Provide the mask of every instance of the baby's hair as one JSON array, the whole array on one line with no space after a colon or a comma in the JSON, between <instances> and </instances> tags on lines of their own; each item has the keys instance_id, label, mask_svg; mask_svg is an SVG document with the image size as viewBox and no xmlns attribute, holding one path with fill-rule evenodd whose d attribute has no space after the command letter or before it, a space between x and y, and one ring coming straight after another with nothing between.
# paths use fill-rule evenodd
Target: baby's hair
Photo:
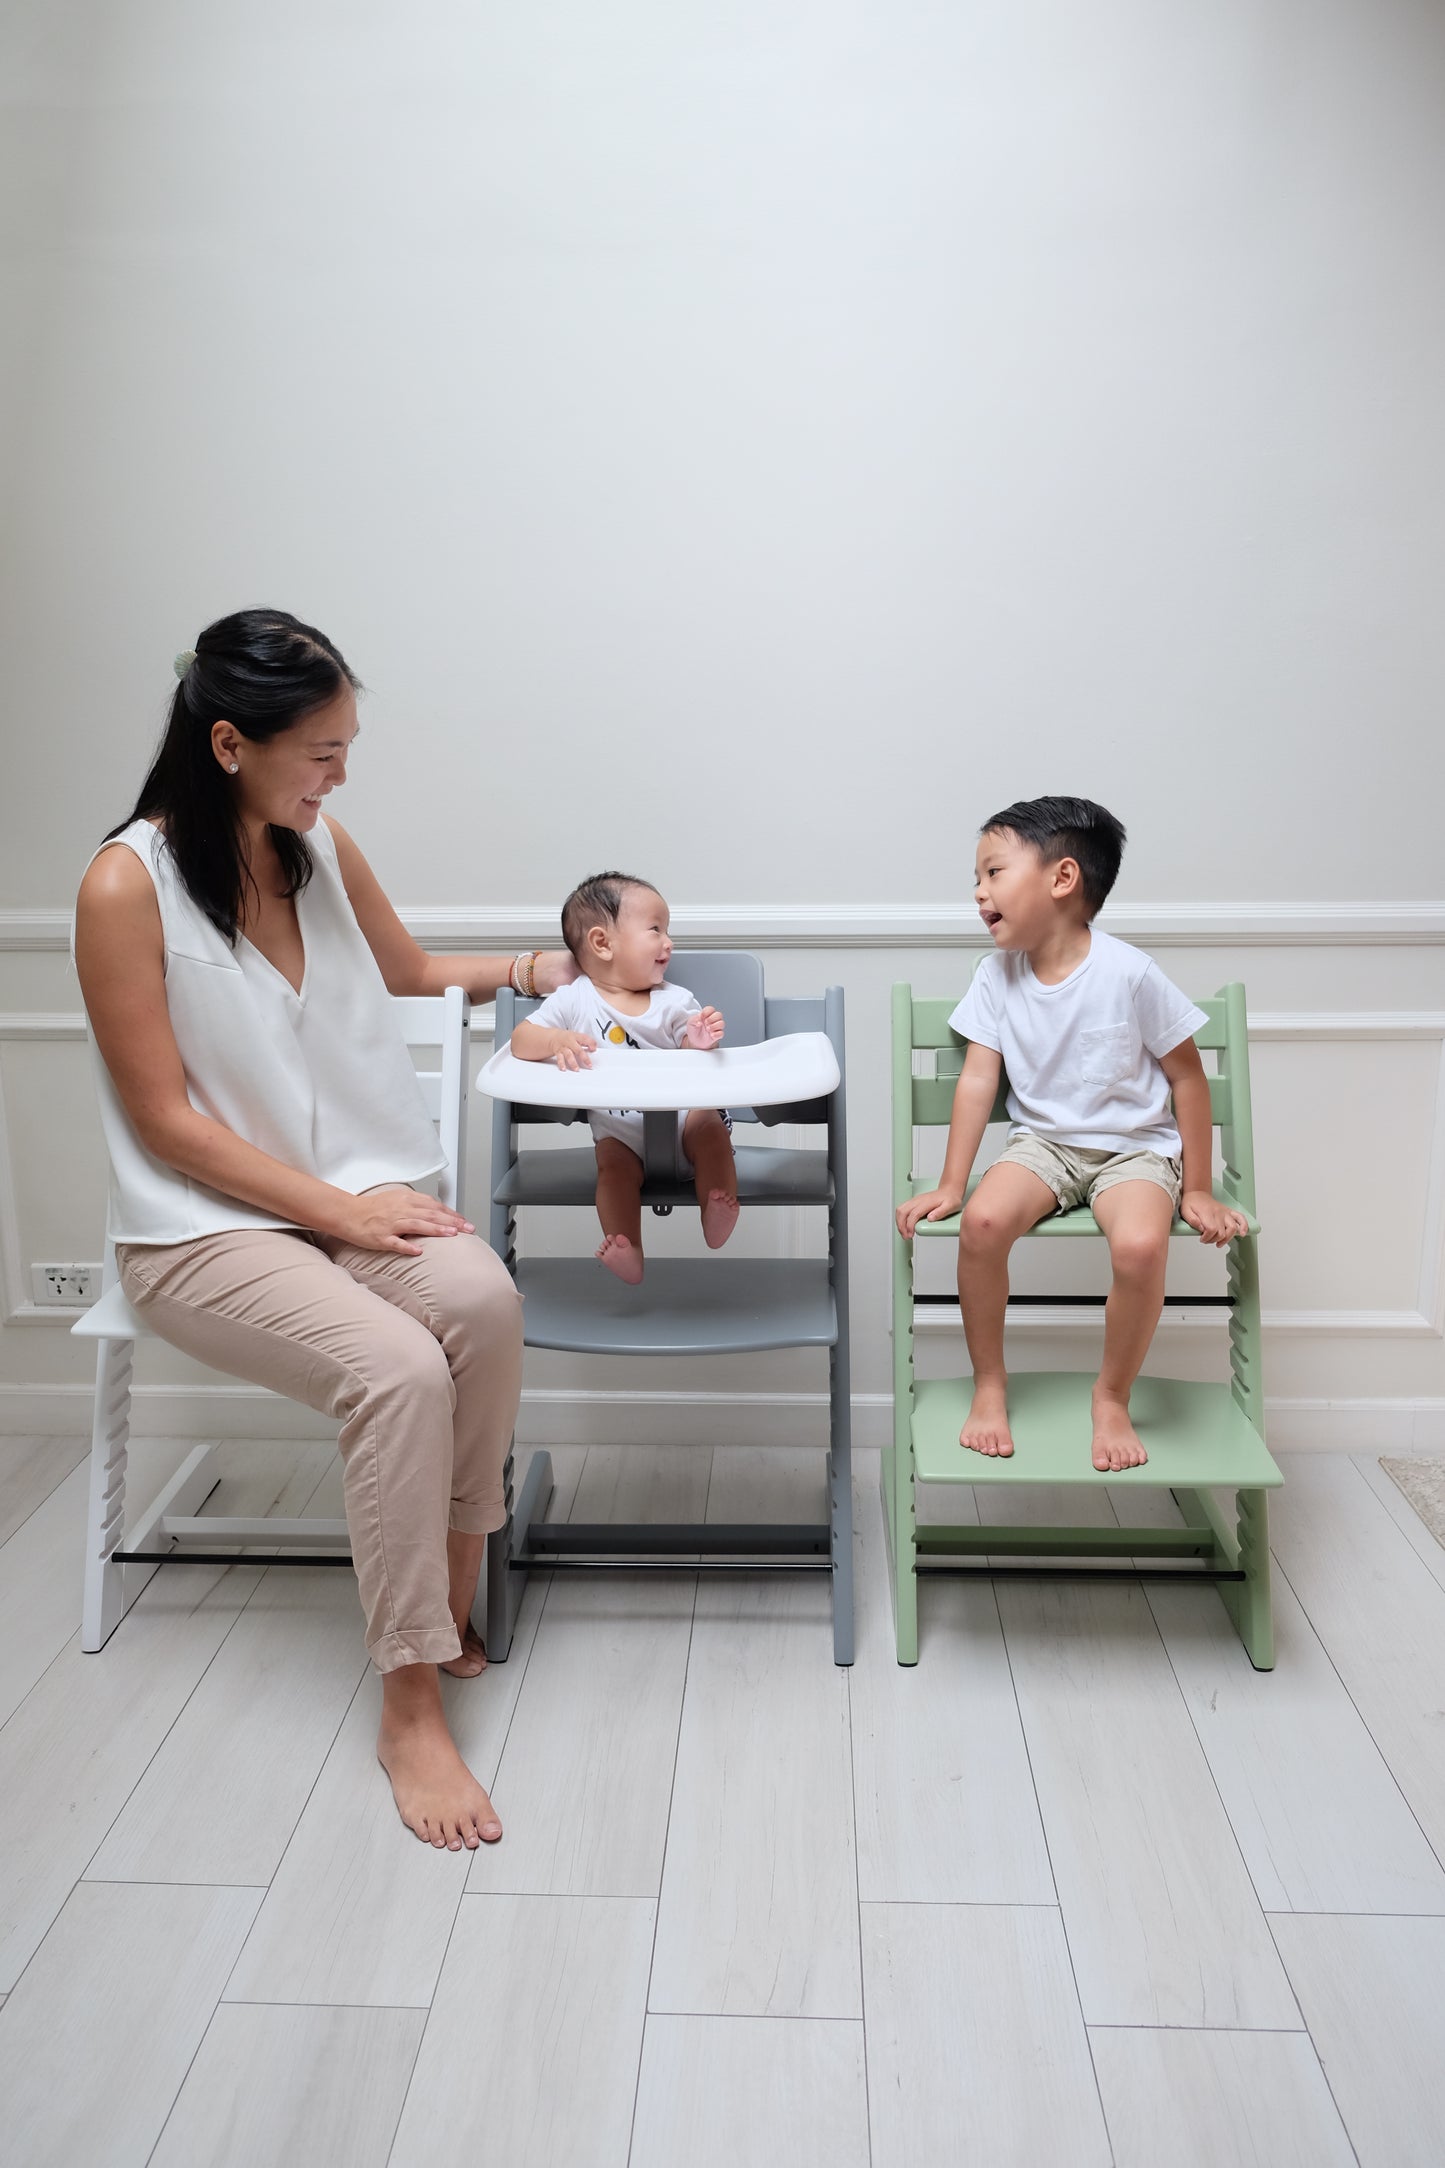
<instances>
[{"instance_id":1,"label":"baby's hair","mask_svg":"<svg viewBox=\"0 0 1445 2168\"><path fill-rule=\"evenodd\" d=\"M1127 835L1123 824L1102 806L1083 797L1049 796L1016 802L983 822L979 835L1004 831L1036 849L1046 865L1070 856L1078 862L1081 876L1081 891L1091 919L1098 913L1116 881Z\"/></svg>"},{"instance_id":2,"label":"baby's hair","mask_svg":"<svg viewBox=\"0 0 1445 2168\"><path fill-rule=\"evenodd\" d=\"M617 922L623 897L630 889L652 889L654 884L633 875L609 870L588 878L575 887L564 903L561 916L564 943L580 965L587 932L594 926L612 927Z\"/></svg>"}]
</instances>

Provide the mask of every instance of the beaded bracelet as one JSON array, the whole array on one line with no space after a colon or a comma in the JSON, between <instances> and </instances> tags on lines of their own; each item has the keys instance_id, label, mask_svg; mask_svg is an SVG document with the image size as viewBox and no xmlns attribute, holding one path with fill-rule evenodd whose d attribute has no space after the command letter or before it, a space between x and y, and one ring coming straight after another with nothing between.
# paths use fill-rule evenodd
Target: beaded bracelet
<instances>
[{"instance_id":1,"label":"beaded bracelet","mask_svg":"<svg viewBox=\"0 0 1445 2168\"><path fill-rule=\"evenodd\" d=\"M509 979L514 991L528 999L536 998L535 969L538 951L519 952L514 958L509 974Z\"/></svg>"}]
</instances>

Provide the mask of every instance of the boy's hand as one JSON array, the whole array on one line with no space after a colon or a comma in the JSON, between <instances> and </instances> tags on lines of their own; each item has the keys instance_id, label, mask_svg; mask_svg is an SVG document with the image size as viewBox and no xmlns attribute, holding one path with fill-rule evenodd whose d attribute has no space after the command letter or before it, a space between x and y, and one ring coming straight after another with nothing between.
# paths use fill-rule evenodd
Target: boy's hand
<instances>
[{"instance_id":1,"label":"boy's hand","mask_svg":"<svg viewBox=\"0 0 1445 2168\"><path fill-rule=\"evenodd\" d=\"M558 1032L550 1057L560 1069L572 1071L591 1068L591 1053L596 1050L598 1042L587 1034L578 1032Z\"/></svg>"},{"instance_id":2,"label":"boy's hand","mask_svg":"<svg viewBox=\"0 0 1445 2168\"><path fill-rule=\"evenodd\" d=\"M714 1008L706 1007L686 1020L683 1037L683 1045L691 1050L710 1051L720 1043L724 1035L725 1023L722 1014Z\"/></svg>"},{"instance_id":3,"label":"boy's hand","mask_svg":"<svg viewBox=\"0 0 1445 2168\"><path fill-rule=\"evenodd\" d=\"M899 1206L895 1214L898 1230L905 1240L911 1240L917 1225L923 1219L934 1221L948 1218L960 1211L964 1200L961 1191L940 1188L918 1196Z\"/></svg>"},{"instance_id":4,"label":"boy's hand","mask_svg":"<svg viewBox=\"0 0 1445 2168\"><path fill-rule=\"evenodd\" d=\"M1224 1247L1234 1238L1248 1234L1248 1220L1242 1213L1219 1202L1206 1190L1185 1191L1180 1204L1180 1214L1197 1231L1203 1243Z\"/></svg>"}]
</instances>

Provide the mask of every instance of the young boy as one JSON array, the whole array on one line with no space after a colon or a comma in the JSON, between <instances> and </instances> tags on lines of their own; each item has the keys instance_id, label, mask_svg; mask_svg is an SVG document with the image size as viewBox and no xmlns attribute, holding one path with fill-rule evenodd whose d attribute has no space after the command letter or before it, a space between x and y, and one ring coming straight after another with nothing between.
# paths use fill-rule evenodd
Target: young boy
<instances>
[{"instance_id":1,"label":"young boy","mask_svg":"<svg viewBox=\"0 0 1445 2168\"><path fill-rule=\"evenodd\" d=\"M1176 1208L1206 1243L1222 1247L1248 1230L1245 1218L1212 1196L1210 1090L1192 1034L1206 1019L1147 956L1091 925L1117 877L1126 832L1115 816L1085 798L1047 797L1011 805L985 822L976 859L976 901L994 944L949 1022L969 1043L954 1103L940 1187L898 1208L897 1227L908 1240L921 1219L942 1220L963 1208L958 1265L960 1303L975 1389L960 1444L985 1455L1011 1455L1003 1347L1009 1252L1016 1238L1042 1218L1087 1201L1109 1242L1114 1279L1106 1307L1103 1359L1092 1400L1092 1465L1107 1472L1143 1464L1148 1457L1129 1419L1129 1398L1161 1313L1167 1249ZM964 1205L969 1174L1004 1071L1007 1075L1011 1140Z\"/></svg>"},{"instance_id":2,"label":"young boy","mask_svg":"<svg viewBox=\"0 0 1445 2168\"><path fill-rule=\"evenodd\" d=\"M655 887L633 876L607 871L583 882L570 893L562 910L562 935L580 970L577 980L559 988L513 1030L511 1049L521 1060L553 1060L562 1069L588 1068L598 1044L710 1051L724 1038L724 1018L715 1008L703 1008L687 990L664 981L671 952L668 906ZM598 1162L597 1209L604 1237L595 1255L616 1277L635 1286L644 1276L641 1236L643 1118L640 1112L616 1109L588 1112ZM693 1170L705 1241L711 1249L725 1244L738 1218L736 1165L726 1117L714 1109L679 1111L682 1152Z\"/></svg>"}]
</instances>

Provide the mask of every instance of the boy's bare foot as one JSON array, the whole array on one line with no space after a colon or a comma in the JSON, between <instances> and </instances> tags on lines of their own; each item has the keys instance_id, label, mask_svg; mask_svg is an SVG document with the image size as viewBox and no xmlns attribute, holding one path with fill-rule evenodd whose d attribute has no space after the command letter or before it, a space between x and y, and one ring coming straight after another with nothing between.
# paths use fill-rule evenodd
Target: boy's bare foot
<instances>
[{"instance_id":1,"label":"boy's bare foot","mask_svg":"<svg viewBox=\"0 0 1445 2168\"><path fill-rule=\"evenodd\" d=\"M408 1666L407 1672L431 1672L430 1690L419 1680L417 1690L395 1695L385 1692L377 1753L388 1775L400 1816L422 1841L453 1851L499 1840L503 1829L487 1793L462 1760L448 1730L432 1666Z\"/></svg>"},{"instance_id":2,"label":"boy's bare foot","mask_svg":"<svg viewBox=\"0 0 1445 2168\"><path fill-rule=\"evenodd\" d=\"M969 1413L960 1435L960 1446L991 1457L1010 1457L1015 1450L1008 1422L1005 1382L976 1381Z\"/></svg>"},{"instance_id":3,"label":"boy's bare foot","mask_svg":"<svg viewBox=\"0 0 1445 2168\"><path fill-rule=\"evenodd\" d=\"M718 1249L724 1245L733 1231L739 1216L739 1205L736 1197L721 1188L710 1191L701 1211L702 1230L706 1245L711 1249Z\"/></svg>"},{"instance_id":4,"label":"boy's bare foot","mask_svg":"<svg viewBox=\"0 0 1445 2168\"><path fill-rule=\"evenodd\" d=\"M1095 1388L1092 1401L1093 1431L1092 1462L1095 1469L1103 1473L1144 1464L1148 1456L1130 1421L1127 1398L1121 1401L1117 1396L1107 1395Z\"/></svg>"},{"instance_id":5,"label":"boy's bare foot","mask_svg":"<svg viewBox=\"0 0 1445 2168\"><path fill-rule=\"evenodd\" d=\"M641 1250L624 1235L618 1234L606 1237L595 1253L597 1260L626 1284L637 1285L642 1281L644 1270L644 1258Z\"/></svg>"},{"instance_id":6,"label":"boy's bare foot","mask_svg":"<svg viewBox=\"0 0 1445 2168\"><path fill-rule=\"evenodd\" d=\"M474 1677L487 1667L485 1648L480 1637L469 1622L461 1630L462 1648L459 1657L443 1663L438 1667L449 1675L459 1677Z\"/></svg>"}]
</instances>

